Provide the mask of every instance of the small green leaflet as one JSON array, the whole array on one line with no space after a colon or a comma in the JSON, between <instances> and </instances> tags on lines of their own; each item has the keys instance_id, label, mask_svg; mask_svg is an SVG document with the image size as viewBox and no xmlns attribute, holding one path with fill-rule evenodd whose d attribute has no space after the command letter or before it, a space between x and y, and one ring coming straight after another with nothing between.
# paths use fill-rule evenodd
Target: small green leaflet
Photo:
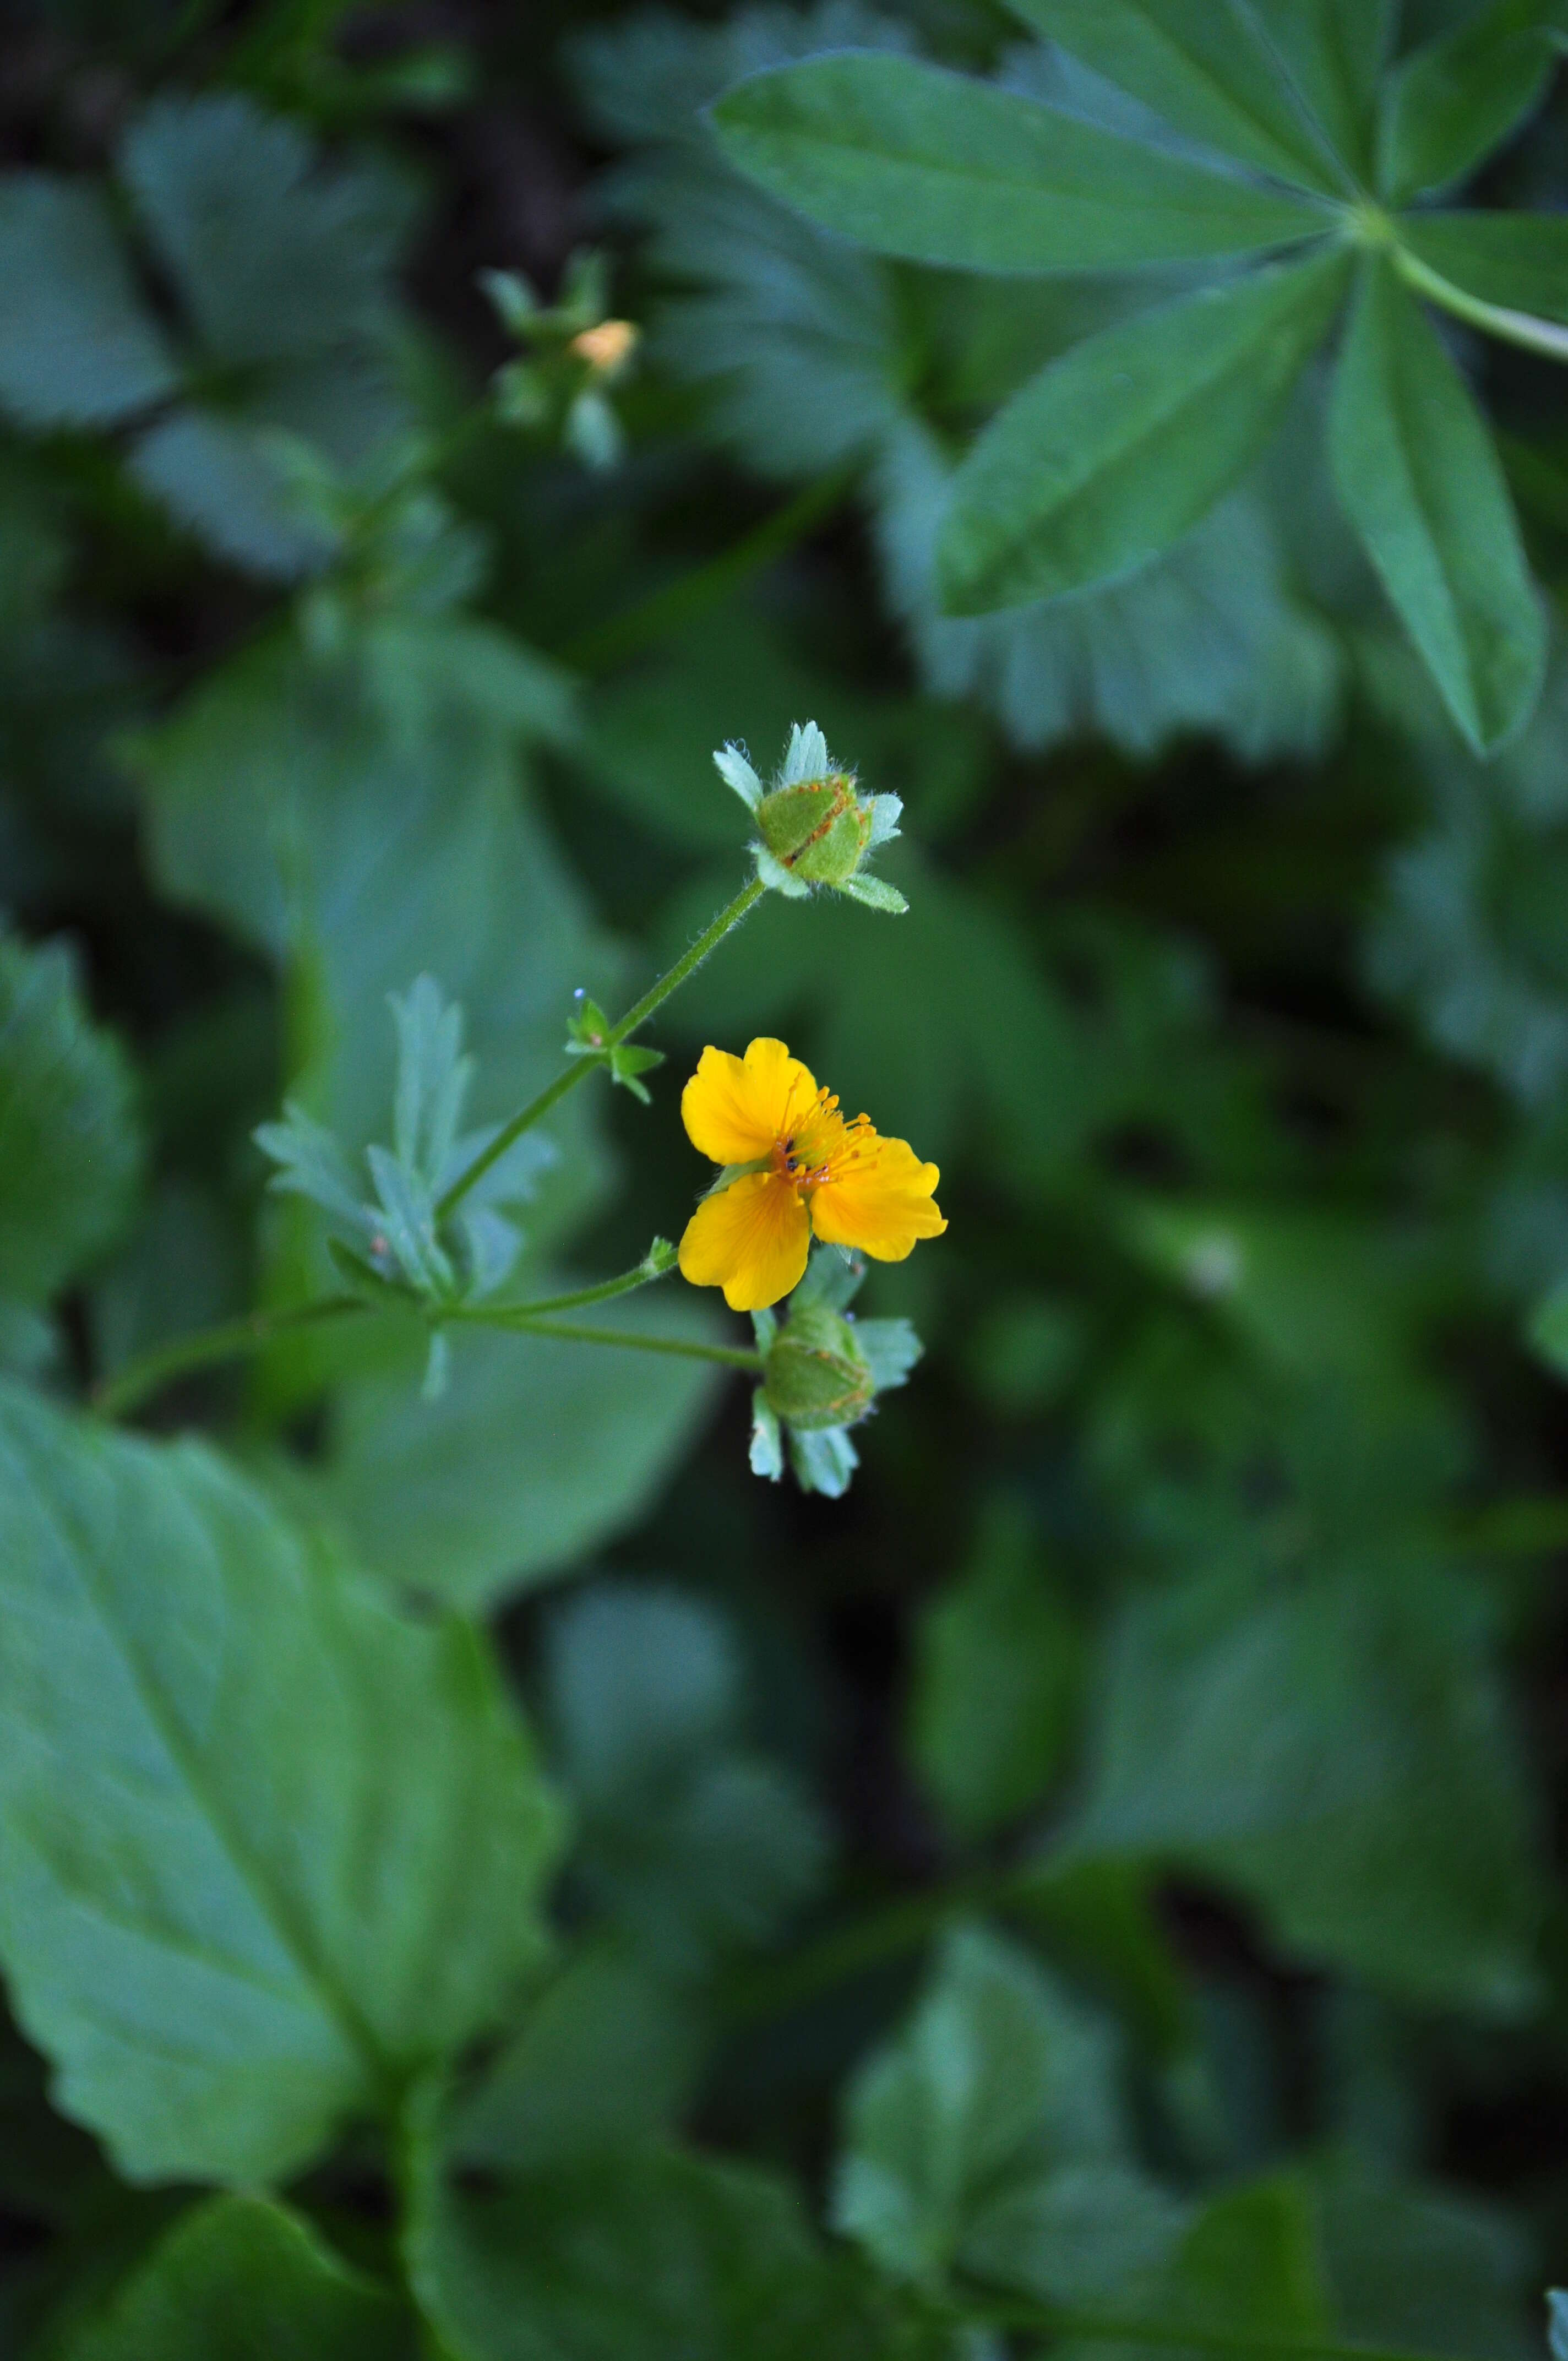
<instances>
[{"instance_id":1,"label":"small green leaflet","mask_svg":"<svg viewBox=\"0 0 1568 2361\"><path fill-rule=\"evenodd\" d=\"M904 57L851 52L828 55L757 74L719 99L711 117L730 161L810 218L884 253L959 268L1005 271L1081 270L1260 250L1311 236L1331 225L1321 207L1164 154L1027 98Z\"/></svg>"},{"instance_id":2,"label":"small green leaflet","mask_svg":"<svg viewBox=\"0 0 1568 2361\"><path fill-rule=\"evenodd\" d=\"M1335 383L1330 429L1335 480L1342 500L1385 588L1430 669L1458 727L1478 752L1493 752L1521 728L1537 703L1544 677L1547 641L1545 616L1530 574L1497 454L1474 401L1438 338L1387 260L1367 262Z\"/></svg>"}]
</instances>

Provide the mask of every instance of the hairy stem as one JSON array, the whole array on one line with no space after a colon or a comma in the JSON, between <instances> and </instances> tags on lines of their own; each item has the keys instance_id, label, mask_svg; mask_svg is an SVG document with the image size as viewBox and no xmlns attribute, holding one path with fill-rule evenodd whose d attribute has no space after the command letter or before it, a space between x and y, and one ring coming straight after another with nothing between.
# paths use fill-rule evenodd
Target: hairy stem
<instances>
[{"instance_id":1,"label":"hairy stem","mask_svg":"<svg viewBox=\"0 0 1568 2361\"><path fill-rule=\"evenodd\" d=\"M520 1316L516 1312L502 1324L519 1334L532 1334L571 1341L703 1360L760 1375L764 1367L763 1356L754 1351L714 1345L693 1340L655 1336L633 1331L620 1331L534 1316Z\"/></svg>"},{"instance_id":2,"label":"hairy stem","mask_svg":"<svg viewBox=\"0 0 1568 2361\"><path fill-rule=\"evenodd\" d=\"M260 1310L234 1320L171 1341L133 1358L120 1372L98 1385L92 1395L92 1406L101 1417L120 1418L174 1379L195 1369L252 1356L285 1334L372 1308L362 1297L343 1295L273 1310Z\"/></svg>"},{"instance_id":3,"label":"hairy stem","mask_svg":"<svg viewBox=\"0 0 1568 2361\"><path fill-rule=\"evenodd\" d=\"M601 1049L611 1050L634 1033L694 972L746 916L767 889L755 878L726 906L666 973L663 975L606 1036ZM602 1061L597 1058L576 1059L542 1092L506 1124L442 1196L435 1209L437 1220L445 1220L514 1144Z\"/></svg>"},{"instance_id":4,"label":"hairy stem","mask_svg":"<svg viewBox=\"0 0 1568 2361\"><path fill-rule=\"evenodd\" d=\"M655 1251L629 1272L597 1285L555 1297L522 1303L479 1303L455 1307L444 1316L454 1323L502 1328L531 1323L538 1317L570 1311L611 1300L659 1280L676 1267L672 1248L663 1254Z\"/></svg>"}]
</instances>

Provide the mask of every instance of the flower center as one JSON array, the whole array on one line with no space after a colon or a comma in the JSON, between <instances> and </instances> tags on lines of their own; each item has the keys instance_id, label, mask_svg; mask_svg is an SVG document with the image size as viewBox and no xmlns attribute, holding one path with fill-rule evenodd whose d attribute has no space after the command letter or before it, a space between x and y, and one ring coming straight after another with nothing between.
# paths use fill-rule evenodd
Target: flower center
<instances>
[{"instance_id":1,"label":"flower center","mask_svg":"<svg viewBox=\"0 0 1568 2361\"><path fill-rule=\"evenodd\" d=\"M791 1129L776 1137L771 1159L773 1171L805 1195L839 1176L847 1164L858 1160L876 1137L865 1114L848 1124L839 1113L839 1099L823 1090Z\"/></svg>"}]
</instances>

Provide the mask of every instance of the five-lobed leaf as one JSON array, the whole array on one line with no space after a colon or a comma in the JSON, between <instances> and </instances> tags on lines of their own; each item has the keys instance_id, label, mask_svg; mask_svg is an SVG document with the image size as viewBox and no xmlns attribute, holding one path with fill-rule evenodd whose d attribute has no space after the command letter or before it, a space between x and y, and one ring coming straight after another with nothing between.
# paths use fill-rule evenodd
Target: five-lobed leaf
<instances>
[{"instance_id":1,"label":"five-lobed leaf","mask_svg":"<svg viewBox=\"0 0 1568 2361\"><path fill-rule=\"evenodd\" d=\"M769 191L823 225L888 255L964 269L1000 271L1089 270L1263 250L1312 236L1329 225L1318 205L1160 152L1036 101L906 57L848 51L761 72L720 98L711 116L729 159Z\"/></svg>"},{"instance_id":2,"label":"five-lobed leaf","mask_svg":"<svg viewBox=\"0 0 1568 2361\"><path fill-rule=\"evenodd\" d=\"M491 2026L542 1948L537 1891L554 1847L555 1817L484 1642L467 1625L408 1620L290 1529L257 1491L207 1448L157 1446L91 1425L9 1386L0 1395L0 1829L6 1862L0 1946L21 2021L55 2064L62 2109L101 2134L127 2178L258 2180L301 2168L347 2117L383 2108L403 2077Z\"/></svg>"},{"instance_id":3,"label":"five-lobed leaf","mask_svg":"<svg viewBox=\"0 0 1568 2361\"><path fill-rule=\"evenodd\" d=\"M1496 448L1470 392L1391 263L1380 258L1367 261L1334 385L1330 433L1335 482L1345 511L1458 727L1478 752L1494 751L1521 728L1537 703L1545 672L1546 619L1531 579Z\"/></svg>"},{"instance_id":4,"label":"five-lobed leaf","mask_svg":"<svg viewBox=\"0 0 1568 2361\"><path fill-rule=\"evenodd\" d=\"M1015 396L983 432L959 471L938 561L948 611L968 614L1082 589L1131 574L1171 546L1203 517L1256 458L1277 425L1297 379L1326 331L1343 292L1347 265L1334 253L1255 274L1147 313L1074 347Z\"/></svg>"}]
</instances>

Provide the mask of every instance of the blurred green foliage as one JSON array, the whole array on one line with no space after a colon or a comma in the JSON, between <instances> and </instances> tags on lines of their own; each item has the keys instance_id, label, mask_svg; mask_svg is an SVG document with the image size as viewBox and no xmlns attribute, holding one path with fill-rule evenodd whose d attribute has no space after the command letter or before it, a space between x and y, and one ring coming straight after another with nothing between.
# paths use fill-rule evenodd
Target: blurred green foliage
<instances>
[{"instance_id":1,"label":"blurred green foliage","mask_svg":"<svg viewBox=\"0 0 1568 2361\"><path fill-rule=\"evenodd\" d=\"M1563 13L1547 0L746 0L676 8L297 0L17 0L0 41L0 2348L22 2360L1002 2361L1010 2354L1521 2356L1547 2350L1546 2287L1568 2274L1568 1927L1561 1877L1568 1345L1568 482ZM942 1170L948 1235L866 1279L860 1331L835 1324L859 1276L818 1258L783 1357L740 1383L752 1338L662 1273L707 1171L676 1113L696 1054L767 1032ZM906 916L770 894L615 1065L598 1038L741 882L747 823L709 758L735 739L762 769L808 719L905 820L879 863ZM577 1303L609 1271L641 1288L612 1350L486 1311ZM455 1179L572 1058L579 1081L453 1214ZM820 1419L863 1383L882 1389L855 1442Z\"/></svg>"}]
</instances>

